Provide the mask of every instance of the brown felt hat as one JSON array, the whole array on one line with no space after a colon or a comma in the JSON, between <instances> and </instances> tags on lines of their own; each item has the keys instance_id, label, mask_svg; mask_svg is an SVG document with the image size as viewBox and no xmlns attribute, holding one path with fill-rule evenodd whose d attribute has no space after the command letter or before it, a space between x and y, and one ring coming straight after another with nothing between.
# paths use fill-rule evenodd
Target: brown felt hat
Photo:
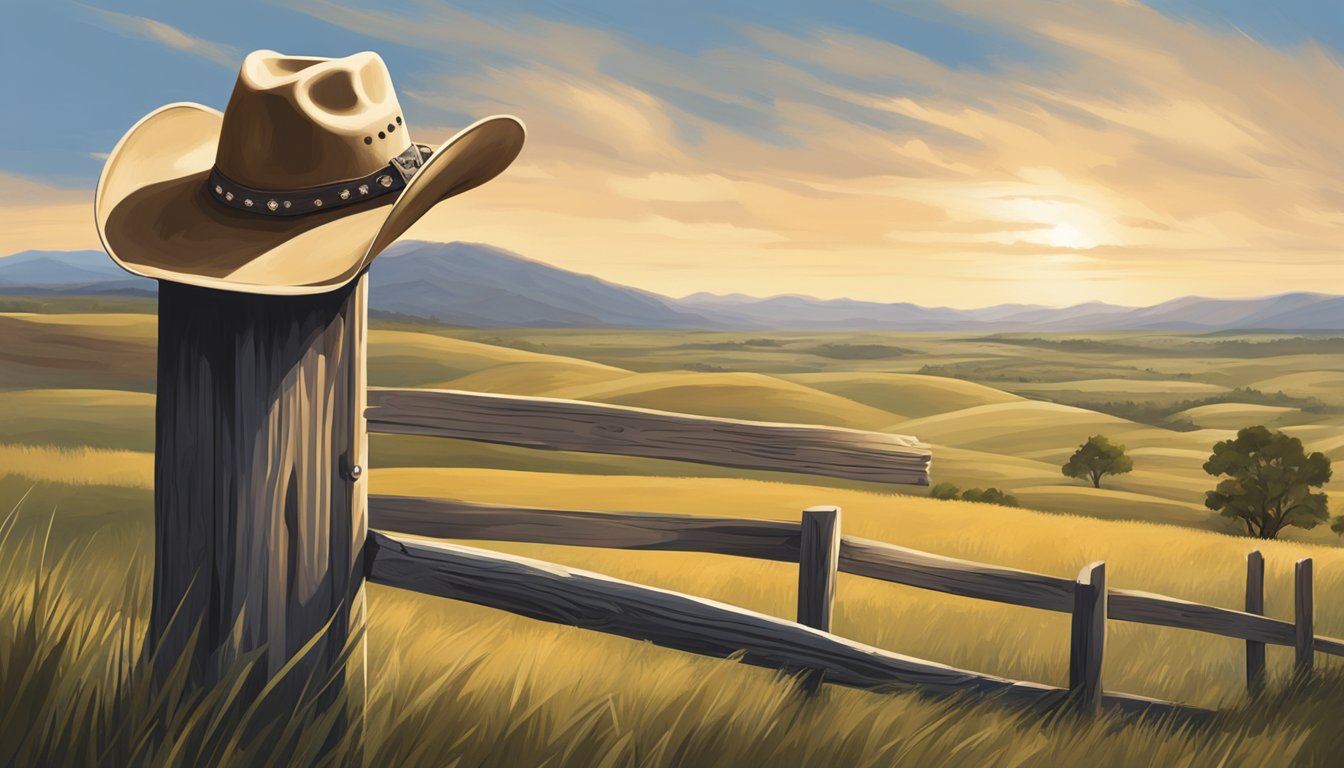
<instances>
[{"instance_id":1,"label":"brown felt hat","mask_svg":"<svg viewBox=\"0 0 1344 768\"><path fill-rule=\"evenodd\" d=\"M269 50L247 55L224 113L192 102L166 105L141 119L120 141L107 160L96 191L95 220L107 253L124 269L141 276L240 292L285 295L319 293L345 285L435 204L487 182L505 170L521 150L526 133L521 121L508 115L480 119L437 148L413 142L383 60L371 51L337 59L286 56Z\"/></svg>"}]
</instances>

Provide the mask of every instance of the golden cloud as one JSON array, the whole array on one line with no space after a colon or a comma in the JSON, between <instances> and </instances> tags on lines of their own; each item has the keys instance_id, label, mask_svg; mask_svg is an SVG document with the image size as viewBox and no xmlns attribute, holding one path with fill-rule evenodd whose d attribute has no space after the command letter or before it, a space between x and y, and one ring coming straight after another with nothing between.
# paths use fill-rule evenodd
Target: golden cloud
<instances>
[{"instance_id":1,"label":"golden cloud","mask_svg":"<svg viewBox=\"0 0 1344 768\"><path fill-rule=\"evenodd\" d=\"M562 266L665 292L792 292L968 306L1008 301L1105 300L1142 304L1188 293L1231 295L1317 287L1344 276L1337 245L1344 241L1344 102L1344 67L1315 43L1284 50L1259 43L1236 29L1219 30L1171 18L1137 3L947 2L969 27L991 28L1036 52L1032 63L996 62L989 68L951 67L878 38L824 28L800 35L749 26L740 45L687 54L595 29L523 15L492 22L443 6L422 6L413 18L326 0L295 0L293 7L362 33L462 58L452 74L402 76L403 95L423 112L468 117L508 111L526 120L531 137L518 166L495 182L433 211L409 235L491 242ZM418 137L445 137L452 127L411 125Z\"/></svg>"}]
</instances>

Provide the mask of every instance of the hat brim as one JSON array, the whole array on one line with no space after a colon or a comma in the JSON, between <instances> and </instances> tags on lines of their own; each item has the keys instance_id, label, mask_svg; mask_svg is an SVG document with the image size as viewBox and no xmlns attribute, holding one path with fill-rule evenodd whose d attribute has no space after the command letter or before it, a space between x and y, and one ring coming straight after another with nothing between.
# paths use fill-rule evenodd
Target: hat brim
<instances>
[{"instance_id":1,"label":"hat brim","mask_svg":"<svg viewBox=\"0 0 1344 768\"><path fill-rule=\"evenodd\" d=\"M169 104L147 115L124 136L107 160L95 196L95 222L106 251L121 268L140 276L238 292L279 295L313 294L333 290L351 281L382 251L437 203L485 183L506 169L520 152L526 135L521 121L507 115L479 120L437 148L399 194L295 217L270 217L221 205L207 193L206 180L213 165L222 122L222 113L195 103Z\"/></svg>"}]
</instances>

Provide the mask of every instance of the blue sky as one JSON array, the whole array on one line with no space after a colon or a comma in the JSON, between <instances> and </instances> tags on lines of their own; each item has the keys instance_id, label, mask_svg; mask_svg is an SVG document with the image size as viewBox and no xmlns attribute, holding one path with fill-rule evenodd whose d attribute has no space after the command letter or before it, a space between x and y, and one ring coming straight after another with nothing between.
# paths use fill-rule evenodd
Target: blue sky
<instances>
[{"instance_id":1,"label":"blue sky","mask_svg":"<svg viewBox=\"0 0 1344 768\"><path fill-rule=\"evenodd\" d=\"M363 4L351 0L71 2L59 0L6 7L0 42L12 110L0 126L0 215L0 252L90 243L79 205L98 178L103 156L140 116L165 103L186 100L223 108L243 54L254 49L332 56L376 49L390 65L413 135L437 140L487 112L515 112L530 125L529 147L512 175L464 199L459 217L435 213L413 236L486 239L558 265L675 293L706 288L904 299L913 290L966 306L1005 296L1054 304L1074 296L1136 302L1196 292L1236 295L1257 292L1267 260L1283 290L1317 285L1336 268L1344 161L1324 137L1344 125L1336 87L1344 70L1344 3L1163 0L940 2L410 2Z\"/></svg>"},{"instance_id":2,"label":"blue sky","mask_svg":"<svg viewBox=\"0 0 1344 768\"><path fill-rule=\"evenodd\" d=\"M12 76L5 90L23 106L19 118L0 122L0 169L28 175L49 175L65 183L93 185L102 163L89 154L108 151L136 119L161 104L185 99L223 108L237 68L154 41L143 32L126 30L111 13L158 21L237 54L262 48L307 55L342 55L368 49L378 50L396 73L463 71L482 64L447 50L435 53L351 31L279 3L238 0L231 2L73 2L59 0L18 4L8 9L0 60ZM691 53L721 46L747 43L742 26L759 25L795 32L821 27L850 30L899 44L954 67L993 69L997 61L1039 61L1041 54L988 23L978 23L930 2L675 2L499 2L475 0L450 4L478 16L507 24L511 18L534 16L618 32L653 45ZM1325 1L1266 2L1253 0L1152 2L1153 7L1211 26L1232 25L1277 46L1294 46L1311 37L1344 51L1344 3ZM410 14L432 2L386 2L369 5Z\"/></svg>"}]
</instances>

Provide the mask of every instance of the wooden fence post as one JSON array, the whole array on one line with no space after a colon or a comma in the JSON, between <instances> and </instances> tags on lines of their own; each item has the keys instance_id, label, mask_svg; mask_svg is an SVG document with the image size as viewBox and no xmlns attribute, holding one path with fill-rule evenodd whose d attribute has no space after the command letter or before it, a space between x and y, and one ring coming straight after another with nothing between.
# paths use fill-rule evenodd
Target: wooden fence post
<instances>
[{"instance_id":1,"label":"wooden fence post","mask_svg":"<svg viewBox=\"0 0 1344 768\"><path fill-rule=\"evenodd\" d=\"M1295 675L1300 681L1309 679L1312 674L1314 662L1314 610L1313 606L1312 561L1309 557L1296 561L1295 568L1294 591L1295 659Z\"/></svg>"},{"instance_id":2,"label":"wooden fence post","mask_svg":"<svg viewBox=\"0 0 1344 768\"><path fill-rule=\"evenodd\" d=\"M1080 712L1094 717L1101 712L1103 690L1101 677L1106 633L1107 592L1104 562L1095 562L1082 569L1075 585L1075 597L1072 615L1069 678L1070 695Z\"/></svg>"},{"instance_id":3,"label":"wooden fence post","mask_svg":"<svg viewBox=\"0 0 1344 768\"><path fill-rule=\"evenodd\" d=\"M334 292L304 296L263 296L160 282L155 474L156 557L147 653L158 679L184 654L189 654L187 686L197 688L212 685L246 652L263 649L243 701L296 657L310 639L319 638L296 662L267 699L285 717L311 677L315 691L331 680L316 709L343 699L348 707L338 719L338 729L360 727L364 698L364 549L367 532L366 430L364 417L367 275Z\"/></svg>"},{"instance_id":4,"label":"wooden fence post","mask_svg":"<svg viewBox=\"0 0 1344 768\"><path fill-rule=\"evenodd\" d=\"M1251 614L1264 615L1264 557L1258 549L1249 553L1247 557L1247 567L1245 601L1245 612ZM1246 672L1247 688L1250 695L1257 696L1263 692L1266 672L1266 651L1264 642L1246 640Z\"/></svg>"},{"instance_id":5,"label":"wooden fence post","mask_svg":"<svg viewBox=\"0 0 1344 768\"><path fill-rule=\"evenodd\" d=\"M801 624L829 633L835 593L838 569L840 542L840 508L833 506L815 506L803 511L800 536L797 621ZM810 692L814 692L822 683L822 674L815 670L806 675L804 686Z\"/></svg>"},{"instance_id":6,"label":"wooden fence post","mask_svg":"<svg viewBox=\"0 0 1344 768\"><path fill-rule=\"evenodd\" d=\"M837 578L840 543L840 508L832 506L816 506L803 511L801 529L797 621L803 625L829 632Z\"/></svg>"}]
</instances>

